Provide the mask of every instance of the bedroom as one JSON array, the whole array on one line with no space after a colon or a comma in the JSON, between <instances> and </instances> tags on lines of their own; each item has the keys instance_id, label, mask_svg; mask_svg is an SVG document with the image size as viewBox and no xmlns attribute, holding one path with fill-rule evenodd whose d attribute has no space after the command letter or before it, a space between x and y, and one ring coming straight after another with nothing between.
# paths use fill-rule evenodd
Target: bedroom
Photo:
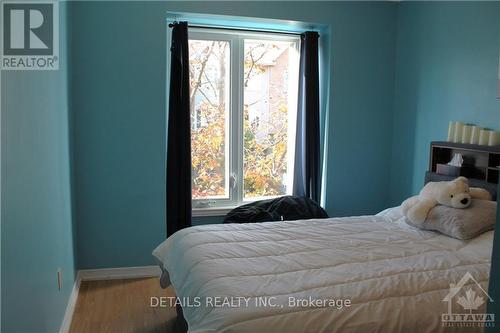
<instances>
[{"instance_id":1,"label":"bedroom","mask_svg":"<svg viewBox=\"0 0 500 333\"><path fill-rule=\"evenodd\" d=\"M82 313L90 318L94 312L111 313L100 325L118 325L120 332L165 331L165 325L173 325L176 309L151 307L152 297L169 296L170 289L159 289L159 268L151 252L166 239L166 189L167 125L170 63L170 18L200 26L217 22L222 25L263 31L300 33L311 30L319 33L319 55L321 195L320 203L330 217L372 216L391 207L396 207L423 188L425 173L429 168L430 142L447 140L449 121L457 121L500 130L498 87L500 36L500 2L361 2L272 2L68 1L59 2L59 69L53 71L1 70L2 176L1 272L1 332L43 332L70 331L71 319ZM74 296L75 281L89 289L110 291L102 298L104 310L86 311ZM193 226L218 227L225 216L192 216ZM112 329L93 326L79 331L107 332ZM490 278L490 294L493 300L498 293ZM134 303L133 308L125 311L119 304ZM434 319L440 321L441 310Z\"/></svg>"}]
</instances>

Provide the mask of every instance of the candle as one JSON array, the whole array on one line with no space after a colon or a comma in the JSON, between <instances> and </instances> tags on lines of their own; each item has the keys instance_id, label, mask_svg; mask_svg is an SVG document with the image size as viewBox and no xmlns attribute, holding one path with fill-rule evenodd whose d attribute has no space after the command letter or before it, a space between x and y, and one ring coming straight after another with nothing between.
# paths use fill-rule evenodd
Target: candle
<instances>
[{"instance_id":1,"label":"candle","mask_svg":"<svg viewBox=\"0 0 500 333\"><path fill-rule=\"evenodd\" d=\"M462 135L464 124L460 122L456 122L455 125L454 138L453 142L458 143L460 143L462 138Z\"/></svg>"},{"instance_id":2,"label":"candle","mask_svg":"<svg viewBox=\"0 0 500 333\"><path fill-rule=\"evenodd\" d=\"M473 126L471 125L465 125L463 128L461 142L462 144L469 143L470 141L472 129Z\"/></svg>"},{"instance_id":3,"label":"candle","mask_svg":"<svg viewBox=\"0 0 500 333\"><path fill-rule=\"evenodd\" d=\"M455 127L455 123L454 121L450 121L449 123L448 132L448 136L447 141L449 142L453 142L454 140Z\"/></svg>"},{"instance_id":4,"label":"candle","mask_svg":"<svg viewBox=\"0 0 500 333\"><path fill-rule=\"evenodd\" d=\"M481 128L477 126L473 126L472 129L470 139L470 144L479 144L479 139Z\"/></svg>"},{"instance_id":5,"label":"candle","mask_svg":"<svg viewBox=\"0 0 500 333\"><path fill-rule=\"evenodd\" d=\"M496 131L490 131L489 140L488 145L491 146L496 146L500 145L500 132Z\"/></svg>"},{"instance_id":6,"label":"candle","mask_svg":"<svg viewBox=\"0 0 500 333\"><path fill-rule=\"evenodd\" d=\"M488 145L489 141L490 133L492 131L485 129L484 129L480 131L479 141L479 145Z\"/></svg>"}]
</instances>

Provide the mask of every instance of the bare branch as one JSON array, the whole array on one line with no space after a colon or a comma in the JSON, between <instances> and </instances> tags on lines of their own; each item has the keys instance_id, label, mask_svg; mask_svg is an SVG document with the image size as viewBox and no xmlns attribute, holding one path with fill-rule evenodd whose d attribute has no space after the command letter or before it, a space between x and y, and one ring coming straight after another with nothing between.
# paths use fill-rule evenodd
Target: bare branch
<instances>
[{"instance_id":1,"label":"bare branch","mask_svg":"<svg viewBox=\"0 0 500 333\"><path fill-rule=\"evenodd\" d=\"M251 65L249 70L245 78L244 82L244 86L247 87L251 74L257 62L260 60L267 54L268 50L264 51L257 59L254 59L252 51L261 46L263 45L261 44L258 45L250 49L248 53L250 55L251 61Z\"/></svg>"},{"instance_id":2,"label":"bare branch","mask_svg":"<svg viewBox=\"0 0 500 333\"><path fill-rule=\"evenodd\" d=\"M214 40L209 48L208 46L208 50L205 57L201 63L201 68L197 78L194 85L191 90L190 97L190 102L191 112L194 108L194 99L199 88L201 84L201 78L204 72L207 63L213 51L214 45L215 45L215 41Z\"/></svg>"}]
</instances>

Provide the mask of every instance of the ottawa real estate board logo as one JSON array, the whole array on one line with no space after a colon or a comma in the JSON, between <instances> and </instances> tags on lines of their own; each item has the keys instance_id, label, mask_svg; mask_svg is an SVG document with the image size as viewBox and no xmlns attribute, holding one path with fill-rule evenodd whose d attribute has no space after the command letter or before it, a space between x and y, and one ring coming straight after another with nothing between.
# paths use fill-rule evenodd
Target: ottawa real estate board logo
<instances>
[{"instance_id":1,"label":"ottawa real estate board logo","mask_svg":"<svg viewBox=\"0 0 500 333\"><path fill-rule=\"evenodd\" d=\"M1 70L57 70L59 67L59 13L57 1L1 1L1 23L2 31L1 36L2 40L1 61Z\"/></svg>"},{"instance_id":2,"label":"ottawa real estate board logo","mask_svg":"<svg viewBox=\"0 0 500 333\"><path fill-rule=\"evenodd\" d=\"M451 283L448 293L443 300L447 305L447 312L442 314L441 321L443 327L478 328L495 327L495 317L494 313L487 313L487 304L494 301L482 286L474 278L471 273L467 272L457 284Z\"/></svg>"}]
</instances>

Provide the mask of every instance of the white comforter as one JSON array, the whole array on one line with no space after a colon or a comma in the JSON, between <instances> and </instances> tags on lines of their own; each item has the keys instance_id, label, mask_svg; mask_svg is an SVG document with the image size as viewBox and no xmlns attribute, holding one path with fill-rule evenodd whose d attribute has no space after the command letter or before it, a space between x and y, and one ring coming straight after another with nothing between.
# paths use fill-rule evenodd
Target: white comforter
<instances>
[{"instance_id":1,"label":"white comforter","mask_svg":"<svg viewBox=\"0 0 500 333\"><path fill-rule=\"evenodd\" d=\"M441 326L441 314L447 312L447 303L442 301L449 291L450 283L457 283L468 271L487 290L493 234L491 231L469 241L460 241L432 232L418 230L405 224L401 217L400 208L386 210L376 216L371 216L246 224L207 225L192 227L179 231L155 249L154 254L167 272L178 297L184 302L183 310L190 332L424 332L451 331ZM353 305L340 309L329 306L332 299L349 299ZM308 305L296 308L292 301L319 300L324 303L319 307ZM257 306L255 300L266 300L273 306ZM218 303L214 296L220 296L225 305ZM483 305L478 312L485 312ZM202 305L197 307L196 300Z\"/></svg>"}]
</instances>

